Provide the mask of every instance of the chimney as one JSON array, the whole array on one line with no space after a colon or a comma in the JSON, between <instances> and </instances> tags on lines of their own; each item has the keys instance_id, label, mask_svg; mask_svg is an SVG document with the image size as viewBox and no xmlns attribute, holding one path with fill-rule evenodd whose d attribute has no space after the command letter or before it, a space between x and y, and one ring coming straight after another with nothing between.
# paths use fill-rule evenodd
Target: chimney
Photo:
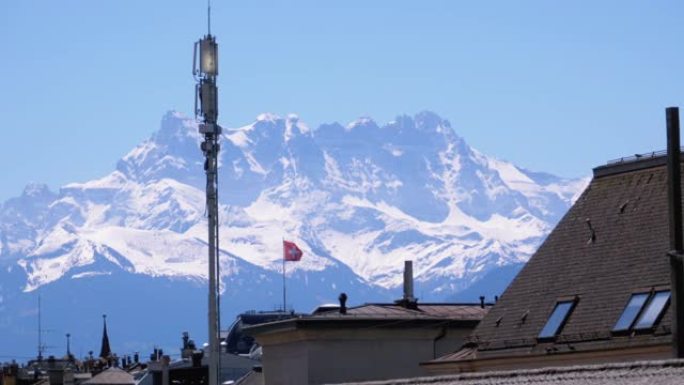
<instances>
[{"instance_id":1,"label":"chimney","mask_svg":"<svg viewBox=\"0 0 684 385\"><path fill-rule=\"evenodd\" d=\"M677 107L670 107L666 109L667 139L667 164L668 186L669 217L670 250L668 254L670 259L671 279L672 332L673 353L675 358L684 358L684 353L684 306L684 263L683 259L684 247L682 216L681 194L680 151L681 153L680 140L679 112Z\"/></svg>"},{"instance_id":2,"label":"chimney","mask_svg":"<svg viewBox=\"0 0 684 385\"><path fill-rule=\"evenodd\" d=\"M166 355L161 356L162 370L162 385L170 385L169 364L170 366L170 356Z\"/></svg>"},{"instance_id":3,"label":"chimney","mask_svg":"<svg viewBox=\"0 0 684 385\"><path fill-rule=\"evenodd\" d=\"M414 302L415 300L413 293L413 274L412 261L404 261L404 271L403 294L403 300L410 302Z\"/></svg>"},{"instance_id":4,"label":"chimney","mask_svg":"<svg viewBox=\"0 0 684 385\"><path fill-rule=\"evenodd\" d=\"M191 357L193 367L202 367L201 362L204 355L204 351L201 350L193 352Z\"/></svg>"},{"instance_id":5,"label":"chimney","mask_svg":"<svg viewBox=\"0 0 684 385\"><path fill-rule=\"evenodd\" d=\"M186 330L186 332L183 332L182 337L183 344L181 350L181 358L184 359L189 359L191 356L194 349L190 347L190 341L189 334Z\"/></svg>"},{"instance_id":6,"label":"chimney","mask_svg":"<svg viewBox=\"0 0 684 385\"><path fill-rule=\"evenodd\" d=\"M66 385L74 385L75 382L74 377L75 379L74 374L71 368L65 368L63 374L63 384Z\"/></svg>"},{"instance_id":7,"label":"chimney","mask_svg":"<svg viewBox=\"0 0 684 385\"><path fill-rule=\"evenodd\" d=\"M404 261L404 273L403 292L403 296L401 300L395 301L395 303L408 309L418 310L417 299L413 295L413 274L412 261Z\"/></svg>"},{"instance_id":8,"label":"chimney","mask_svg":"<svg viewBox=\"0 0 684 385\"><path fill-rule=\"evenodd\" d=\"M479 297L480 301L480 307L484 309L485 307L485 296L481 296Z\"/></svg>"},{"instance_id":9,"label":"chimney","mask_svg":"<svg viewBox=\"0 0 684 385\"><path fill-rule=\"evenodd\" d=\"M346 302L348 298L346 294L344 292L340 294L338 298L340 304L339 313L342 314L346 314L347 312Z\"/></svg>"},{"instance_id":10,"label":"chimney","mask_svg":"<svg viewBox=\"0 0 684 385\"><path fill-rule=\"evenodd\" d=\"M48 379L50 385L63 385L63 369L57 367L55 357L51 355L48 359Z\"/></svg>"},{"instance_id":11,"label":"chimney","mask_svg":"<svg viewBox=\"0 0 684 385\"><path fill-rule=\"evenodd\" d=\"M2 367L2 373L3 377L1 378L4 385L16 385L17 381L17 376L19 368L17 364L13 363L9 366Z\"/></svg>"}]
</instances>

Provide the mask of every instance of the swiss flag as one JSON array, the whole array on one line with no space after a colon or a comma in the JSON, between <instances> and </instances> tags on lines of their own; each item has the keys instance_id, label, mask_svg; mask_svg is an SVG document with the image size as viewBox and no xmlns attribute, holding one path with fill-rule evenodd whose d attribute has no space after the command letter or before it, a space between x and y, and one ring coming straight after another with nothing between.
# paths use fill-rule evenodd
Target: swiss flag
<instances>
[{"instance_id":1,"label":"swiss flag","mask_svg":"<svg viewBox=\"0 0 684 385\"><path fill-rule=\"evenodd\" d=\"M283 259L286 261L298 261L302 258L303 253L294 242L291 242L283 240Z\"/></svg>"}]
</instances>

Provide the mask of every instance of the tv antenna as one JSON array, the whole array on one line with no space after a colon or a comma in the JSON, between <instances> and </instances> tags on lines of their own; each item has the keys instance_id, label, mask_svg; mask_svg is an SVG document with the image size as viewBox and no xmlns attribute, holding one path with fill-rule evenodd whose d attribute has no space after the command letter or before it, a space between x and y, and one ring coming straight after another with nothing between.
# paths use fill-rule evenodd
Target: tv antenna
<instances>
[{"instance_id":1,"label":"tv antenna","mask_svg":"<svg viewBox=\"0 0 684 385\"><path fill-rule=\"evenodd\" d=\"M209 0L207 0L207 21L208 35L211 35L211 1Z\"/></svg>"},{"instance_id":2,"label":"tv antenna","mask_svg":"<svg viewBox=\"0 0 684 385\"><path fill-rule=\"evenodd\" d=\"M37 359L40 363L44 358L44 353L50 348L54 348L54 346L48 346L43 339L43 334L47 332L47 333L51 333L55 331L52 329L43 329L42 324L42 299L40 293L38 296L38 327L37 331L38 337L38 347L37 345L38 354Z\"/></svg>"},{"instance_id":3,"label":"tv antenna","mask_svg":"<svg viewBox=\"0 0 684 385\"><path fill-rule=\"evenodd\" d=\"M42 330L41 309L41 296L39 293L38 298L38 347L37 345L38 350L38 354L37 358L39 362L43 360L43 354L45 351L47 347L43 344L42 338L43 328Z\"/></svg>"}]
</instances>

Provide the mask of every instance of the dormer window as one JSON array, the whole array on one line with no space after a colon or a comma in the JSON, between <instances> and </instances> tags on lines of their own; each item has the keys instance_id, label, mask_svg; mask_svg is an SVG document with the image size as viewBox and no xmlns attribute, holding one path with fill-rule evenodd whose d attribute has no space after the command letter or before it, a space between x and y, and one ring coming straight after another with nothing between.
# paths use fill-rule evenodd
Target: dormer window
<instances>
[{"instance_id":1,"label":"dormer window","mask_svg":"<svg viewBox=\"0 0 684 385\"><path fill-rule=\"evenodd\" d=\"M663 290L644 293L638 293L632 294L628 303L614 327L612 332L627 332L631 330L647 330L653 328L655 324L659 321L668 305L671 295L669 290Z\"/></svg>"},{"instance_id":2,"label":"dormer window","mask_svg":"<svg viewBox=\"0 0 684 385\"><path fill-rule=\"evenodd\" d=\"M569 300L557 302L554 309L538 337L538 339L549 339L553 338L559 334L566 322L576 303L576 300Z\"/></svg>"}]
</instances>

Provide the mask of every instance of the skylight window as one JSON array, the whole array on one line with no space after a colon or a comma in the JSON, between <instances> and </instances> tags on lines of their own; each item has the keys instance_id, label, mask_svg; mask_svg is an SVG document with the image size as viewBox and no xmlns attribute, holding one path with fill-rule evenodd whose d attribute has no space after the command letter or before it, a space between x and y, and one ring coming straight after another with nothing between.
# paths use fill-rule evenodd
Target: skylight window
<instances>
[{"instance_id":1,"label":"skylight window","mask_svg":"<svg viewBox=\"0 0 684 385\"><path fill-rule=\"evenodd\" d=\"M552 338L558 335L567 320L568 317L575 305L575 301L562 301L557 303L550 317L537 338L544 339Z\"/></svg>"},{"instance_id":2,"label":"skylight window","mask_svg":"<svg viewBox=\"0 0 684 385\"><path fill-rule=\"evenodd\" d=\"M632 295L629 301L622 314L615 325L613 329L614 332L626 331L630 329L637 317L641 311L649 296L649 293L638 293Z\"/></svg>"},{"instance_id":3,"label":"skylight window","mask_svg":"<svg viewBox=\"0 0 684 385\"><path fill-rule=\"evenodd\" d=\"M640 316L634 327L636 329L648 329L653 327L655 323L659 320L670 300L670 291L661 291L655 293L645 309Z\"/></svg>"},{"instance_id":4,"label":"skylight window","mask_svg":"<svg viewBox=\"0 0 684 385\"><path fill-rule=\"evenodd\" d=\"M632 294L628 303L620 317L613 328L613 332L626 332L632 330L644 330L651 329L659 320L662 316L669 303L670 297L670 291L657 291L648 293L638 293Z\"/></svg>"}]
</instances>

